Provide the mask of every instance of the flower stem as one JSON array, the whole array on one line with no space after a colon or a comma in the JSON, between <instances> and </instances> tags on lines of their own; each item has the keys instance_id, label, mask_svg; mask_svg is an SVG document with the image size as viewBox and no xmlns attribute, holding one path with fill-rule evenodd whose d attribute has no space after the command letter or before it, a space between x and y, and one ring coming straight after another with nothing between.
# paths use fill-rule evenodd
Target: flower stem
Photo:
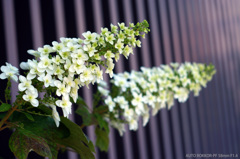
<instances>
[{"instance_id":1,"label":"flower stem","mask_svg":"<svg viewBox=\"0 0 240 159\"><path fill-rule=\"evenodd\" d=\"M18 105L15 105L15 106L11 108L0 122L0 131L3 125L8 119L16 109L17 109Z\"/></svg>"}]
</instances>

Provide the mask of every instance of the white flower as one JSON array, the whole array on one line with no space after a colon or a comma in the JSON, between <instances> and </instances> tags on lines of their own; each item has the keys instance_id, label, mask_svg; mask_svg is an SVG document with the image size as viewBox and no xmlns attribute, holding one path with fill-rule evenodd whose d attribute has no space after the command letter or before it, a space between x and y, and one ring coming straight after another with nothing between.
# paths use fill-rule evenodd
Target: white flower
<instances>
[{"instance_id":1,"label":"white flower","mask_svg":"<svg viewBox=\"0 0 240 159\"><path fill-rule=\"evenodd\" d=\"M112 126L118 130L120 135L121 137L125 131L125 127L123 123L121 123L114 121L112 121L110 122L111 126Z\"/></svg>"},{"instance_id":2,"label":"white flower","mask_svg":"<svg viewBox=\"0 0 240 159\"><path fill-rule=\"evenodd\" d=\"M91 42L96 42L97 33L96 35L96 33L92 33L89 31L86 32L82 34L84 37L85 38L84 42L85 44L89 44Z\"/></svg>"},{"instance_id":3,"label":"white flower","mask_svg":"<svg viewBox=\"0 0 240 159\"><path fill-rule=\"evenodd\" d=\"M124 112L124 116L126 119L126 120L130 121L132 117L133 119L134 116L134 110L130 108L126 107L125 106Z\"/></svg>"},{"instance_id":4,"label":"white flower","mask_svg":"<svg viewBox=\"0 0 240 159\"><path fill-rule=\"evenodd\" d=\"M185 88L181 87L183 88L175 88L174 92L175 90L174 98L178 99L179 102L185 102L188 98L189 91Z\"/></svg>"},{"instance_id":5,"label":"white flower","mask_svg":"<svg viewBox=\"0 0 240 159\"><path fill-rule=\"evenodd\" d=\"M73 79L73 77L69 76L68 77L64 77L64 79L63 80L66 85L66 87L70 87L70 89L75 87L76 85Z\"/></svg>"},{"instance_id":6,"label":"white flower","mask_svg":"<svg viewBox=\"0 0 240 159\"><path fill-rule=\"evenodd\" d=\"M40 52L33 50L28 50L28 52L27 50L28 54L35 56L36 58L40 57Z\"/></svg>"},{"instance_id":7,"label":"white flower","mask_svg":"<svg viewBox=\"0 0 240 159\"><path fill-rule=\"evenodd\" d=\"M150 115L149 117L149 109L147 105L145 105L144 108L143 121L143 126L144 126L148 123Z\"/></svg>"},{"instance_id":8,"label":"white flower","mask_svg":"<svg viewBox=\"0 0 240 159\"><path fill-rule=\"evenodd\" d=\"M56 109L56 106L53 104L47 103L44 105L49 106L52 108L52 116L54 120L57 127L59 127L60 121L60 117Z\"/></svg>"},{"instance_id":9,"label":"white flower","mask_svg":"<svg viewBox=\"0 0 240 159\"><path fill-rule=\"evenodd\" d=\"M110 96L108 96L108 98L104 101L107 106L108 104L109 111L112 112L116 104L115 104Z\"/></svg>"},{"instance_id":10,"label":"white flower","mask_svg":"<svg viewBox=\"0 0 240 159\"><path fill-rule=\"evenodd\" d=\"M57 56L52 58L52 62L58 65L61 65L59 64L66 62L62 59L61 58L59 55L55 55Z\"/></svg>"},{"instance_id":11,"label":"white flower","mask_svg":"<svg viewBox=\"0 0 240 159\"><path fill-rule=\"evenodd\" d=\"M122 91L126 91L126 90L129 86L127 80L125 78L121 77L118 77L118 76L113 79L115 79L114 84L117 86L121 87Z\"/></svg>"},{"instance_id":12,"label":"white flower","mask_svg":"<svg viewBox=\"0 0 240 159\"><path fill-rule=\"evenodd\" d=\"M1 66L1 71L4 72L0 74L0 79L5 79L10 78L14 80L16 83L18 80L18 76L17 78L18 72L18 68L15 67L8 63L6 63L6 66Z\"/></svg>"},{"instance_id":13,"label":"white flower","mask_svg":"<svg viewBox=\"0 0 240 159\"><path fill-rule=\"evenodd\" d=\"M110 51L107 51L104 55L104 56L106 59L110 59L116 56Z\"/></svg>"},{"instance_id":14,"label":"white flower","mask_svg":"<svg viewBox=\"0 0 240 159\"><path fill-rule=\"evenodd\" d=\"M97 52L97 50L95 49L96 48L89 44L85 45L84 44L83 50L87 52L90 58L91 57L93 56L95 52Z\"/></svg>"},{"instance_id":15,"label":"white flower","mask_svg":"<svg viewBox=\"0 0 240 159\"><path fill-rule=\"evenodd\" d=\"M55 106L52 110L52 116L54 120L57 127L59 127L60 122L60 118L58 113L56 109L56 108Z\"/></svg>"},{"instance_id":16,"label":"white flower","mask_svg":"<svg viewBox=\"0 0 240 159\"><path fill-rule=\"evenodd\" d=\"M115 65L114 64L112 61L113 60L108 60L107 63L108 68L107 68L105 72L106 74L107 72L112 79L113 74L113 70Z\"/></svg>"},{"instance_id":17,"label":"white flower","mask_svg":"<svg viewBox=\"0 0 240 159\"><path fill-rule=\"evenodd\" d=\"M119 104L120 108L125 109L123 108L128 107L128 103L123 96L119 96L115 98L114 97L114 102L115 102Z\"/></svg>"},{"instance_id":18,"label":"white flower","mask_svg":"<svg viewBox=\"0 0 240 159\"><path fill-rule=\"evenodd\" d=\"M44 82L44 85L46 88L50 86L54 86L54 82L51 75L49 74L45 75L43 75L38 78L40 82L41 81Z\"/></svg>"},{"instance_id":19,"label":"white flower","mask_svg":"<svg viewBox=\"0 0 240 159\"><path fill-rule=\"evenodd\" d=\"M111 24L110 27L111 25L111 32L116 33L118 28L116 25Z\"/></svg>"},{"instance_id":20,"label":"white flower","mask_svg":"<svg viewBox=\"0 0 240 159\"><path fill-rule=\"evenodd\" d=\"M70 52L66 50L64 50L58 53L61 55L62 59L67 60L69 58L70 54Z\"/></svg>"},{"instance_id":21,"label":"white flower","mask_svg":"<svg viewBox=\"0 0 240 159\"><path fill-rule=\"evenodd\" d=\"M164 109L166 107L166 103L164 102L156 102L154 108L152 110L152 116L155 116L158 112L160 109Z\"/></svg>"},{"instance_id":22,"label":"white flower","mask_svg":"<svg viewBox=\"0 0 240 159\"><path fill-rule=\"evenodd\" d=\"M85 82L92 81L94 77L93 76L89 68L86 68L82 73L80 76L80 81L84 83Z\"/></svg>"},{"instance_id":23,"label":"white flower","mask_svg":"<svg viewBox=\"0 0 240 159\"><path fill-rule=\"evenodd\" d=\"M143 102L142 104L143 100L142 94L138 94L134 92L133 93L133 100L131 102L133 106L136 106L143 105Z\"/></svg>"},{"instance_id":24,"label":"white flower","mask_svg":"<svg viewBox=\"0 0 240 159\"><path fill-rule=\"evenodd\" d=\"M42 48L38 48L38 52L42 53L41 54L41 56L48 56L49 54L50 53L54 51L50 45L44 45L44 47Z\"/></svg>"},{"instance_id":25,"label":"white flower","mask_svg":"<svg viewBox=\"0 0 240 159\"><path fill-rule=\"evenodd\" d=\"M59 43L55 41L53 43L52 41L53 48L52 46L53 50L58 51L62 51L62 50L64 47L65 46L61 43Z\"/></svg>"},{"instance_id":26,"label":"white flower","mask_svg":"<svg viewBox=\"0 0 240 159\"><path fill-rule=\"evenodd\" d=\"M138 128L138 124L136 119L132 118L129 122L129 129L132 130L137 130Z\"/></svg>"},{"instance_id":27,"label":"white flower","mask_svg":"<svg viewBox=\"0 0 240 159\"><path fill-rule=\"evenodd\" d=\"M115 45L115 48L118 49L119 53L122 54L123 50L122 50L124 46L124 45L119 39Z\"/></svg>"},{"instance_id":28,"label":"white flower","mask_svg":"<svg viewBox=\"0 0 240 159\"><path fill-rule=\"evenodd\" d=\"M127 45L124 49L122 54L124 55L127 60L129 55L131 53L133 53L133 51L132 47L130 47Z\"/></svg>"},{"instance_id":29,"label":"white flower","mask_svg":"<svg viewBox=\"0 0 240 159\"><path fill-rule=\"evenodd\" d=\"M26 101L30 102L32 105L32 106L37 107L39 105L39 101L36 99L38 96L38 94L37 89L32 89L34 90L27 90L25 93L27 94L23 95L23 99Z\"/></svg>"},{"instance_id":30,"label":"white flower","mask_svg":"<svg viewBox=\"0 0 240 159\"><path fill-rule=\"evenodd\" d=\"M79 45L75 45L71 42L68 42L67 45L68 50L72 52L73 52L79 48L81 46Z\"/></svg>"},{"instance_id":31,"label":"white flower","mask_svg":"<svg viewBox=\"0 0 240 159\"><path fill-rule=\"evenodd\" d=\"M58 66L53 70L55 72L53 74L58 76L59 79L62 79L63 74L65 71L60 68L62 67Z\"/></svg>"},{"instance_id":32,"label":"white flower","mask_svg":"<svg viewBox=\"0 0 240 159\"><path fill-rule=\"evenodd\" d=\"M70 88L65 86L65 84L61 83L61 82L56 80L54 83L54 85L58 88L56 92L56 95L59 96L63 95L63 96L68 94L70 92Z\"/></svg>"},{"instance_id":33,"label":"white flower","mask_svg":"<svg viewBox=\"0 0 240 159\"><path fill-rule=\"evenodd\" d=\"M121 30L124 30L125 28L125 23L121 22L123 23L118 23L119 26Z\"/></svg>"},{"instance_id":34,"label":"white flower","mask_svg":"<svg viewBox=\"0 0 240 159\"><path fill-rule=\"evenodd\" d=\"M103 71L99 69L101 68L99 67L98 66L95 70L95 75L97 79L97 83L98 82L102 80L103 80Z\"/></svg>"},{"instance_id":35,"label":"white flower","mask_svg":"<svg viewBox=\"0 0 240 159\"><path fill-rule=\"evenodd\" d=\"M78 96L78 87L75 87L71 89L70 94L70 95L74 101L76 103Z\"/></svg>"},{"instance_id":36,"label":"white flower","mask_svg":"<svg viewBox=\"0 0 240 159\"><path fill-rule=\"evenodd\" d=\"M41 68L37 70L39 71L42 71L44 69L49 68L52 62L52 60L47 57L44 56L40 57L40 59L41 60L38 64L38 67Z\"/></svg>"},{"instance_id":37,"label":"white flower","mask_svg":"<svg viewBox=\"0 0 240 159\"><path fill-rule=\"evenodd\" d=\"M69 101L69 97L68 96L64 96L63 95L62 100L58 100L56 101L56 105L62 108L64 117L67 117L67 119L70 113L71 115L71 107L72 103Z\"/></svg>"},{"instance_id":38,"label":"white flower","mask_svg":"<svg viewBox=\"0 0 240 159\"><path fill-rule=\"evenodd\" d=\"M106 38L105 38L107 42L108 42L113 45L113 43L115 39L114 34L110 34L106 35Z\"/></svg>"},{"instance_id":39,"label":"white flower","mask_svg":"<svg viewBox=\"0 0 240 159\"><path fill-rule=\"evenodd\" d=\"M83 72L86 68L86 66L82 64L79 64L76 62L74 63L70 66L69 71L75 73L73 72L77 72L77 74L79 74Z\"/></svg>"},{"instance_id":40,"label":"white flower","mask_svg":"<svg viewBox=\"0 0 240 159\"><path fill-rule=\"evenodd\" d=\"M84 53L85 52L81 49L78 49L76 52L71 55L72 57L77 59L77 60L82 61L77 63L82 64L89 59L88 55Z\"/></svg>"},{"instance_id":41,"label":"white flower","mask_svg":"<svg viewBox=\"0 0 240 159\"><path fill-rule=\"evenodd\" d=\"M109 92L106 88L105 90L104 88L99 86L98 89L98 90L102 95L107 96L108 96Z\"/></svg>"},{"instance_id":42,"label":"white flower","mask_svg":"<svg viewBox=\"0 0 240 159\"><path fill-rule=\"evenodd\" d=\"M148 90L147 93L145 97L145 103L149 105L154 108L156 100L156 95L155 97L152 93L151 94Z\"/></svg>"},{"instance_id":43,"label":"white flower","mask_svg":"<svg viewBox=\"0 0 240 159\"><path fill-rule=\"evenodd\" d=\"M32 83L32 81L31 80L27 80L24 76L20 75L19 78L19 79L21 83L19 83L18 87L19 91L25 91L27 89L32 90L35 88L31 85Z\"/></svg>"}]
</instances>

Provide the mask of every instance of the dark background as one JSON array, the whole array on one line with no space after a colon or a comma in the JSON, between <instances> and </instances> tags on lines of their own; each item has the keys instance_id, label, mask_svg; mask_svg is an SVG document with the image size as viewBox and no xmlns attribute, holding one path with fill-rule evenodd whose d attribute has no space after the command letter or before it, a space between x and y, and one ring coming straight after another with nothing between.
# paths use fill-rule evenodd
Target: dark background
<instances>
[{"instance_id":1,"label":"dark background","mask_svg":"<svg viewBox=\"0 0 240 159\"><path fill-rule=\"evenodd\" d=\"M86 31L99 32L101 27L109 27L110 23L117 24L117 22L137 22L146 19L150 24L151 31L142 42L142 49L134 49L135 53L129 60L121 58L116 67L115 72L120 72L134 70L139 70L140 66L152 67L173 62L181 62L188 61L192 62L213 63L216 67L217 73L207 87L202 90L199 97L194 98L192 94L189 100L183 104L175 103L174 107L170 110L163 109L154 117L150 121L146 127L140 127L137 132L127 131L123 137L119 136L116 130L111 129L110 138L110 146L108 154L97 150L96 158L103 159L107 158L112 159L181 159L186 158L186 154L236 154L240 155L240 123L240 90L239 86L240 76L239 62L240 52L240 1L236 0L0 0L0 66L7 61L16 66L32 57L26 53L28 49L36 49L57 40L61 37L82 37L81 34ZM9 130L0 131L0 157L7 159L15 158L8 148L8 140L11 134ZM95 87L89 89L83 88L80 92L90 106L92 102L92 92ZM59 153L59 158L66 159L75 159L79 157L73 152ZM94 130L92 126L84 130L90 138L94 140ZM6 82L2 80L0 86L1 99L3 99ZM13 96L16 95L17 84L12 86ZM42 158L31 152L29 158ZM71 116L75 122L80 123L79 118Z\"/></svg>"}]
</instances>

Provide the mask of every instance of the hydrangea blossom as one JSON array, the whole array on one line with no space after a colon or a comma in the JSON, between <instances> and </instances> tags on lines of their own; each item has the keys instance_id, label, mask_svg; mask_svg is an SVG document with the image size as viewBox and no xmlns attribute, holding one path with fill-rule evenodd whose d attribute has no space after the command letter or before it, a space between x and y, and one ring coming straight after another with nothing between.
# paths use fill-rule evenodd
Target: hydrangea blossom
<instances>
[{"instance_id":1,"label":"hydrangea blossom","mask_svg":"<svg viewBox=\"0 0 240 159\"><path fill-rule=\"evenodd\" d=\"M21 63L21 68L27 71L25 76L21 75L20 78L19 90L23 93L22 98L28 103L35 107L49 103L48 105L54 105L61 108L65 117L68 117L71 112L72 103L71 99L76 103L78 96L78 89L88 84L98 82L103 79L103 71L100 66L104 66L106 69L105 73L108 73L111 78L113 75L113 70L115 66L114 61L119 59L119 55L123 54L127 59L129 54L133 52L132 48L139 45L139 40L135 40L140 36L144 37L149 31L147 21L143 21L142 23L132 24L132 23L127 27L123 22L119 26L111 24L111 31L106 28L101 28L102 32L100 34L88 31L82 34L84 38L60 38L60 42L54 41L53 40L52 45L45 45L35 50L28 50L27 52L35 57L35 59L30 59L26 62ZM2 73L0 76L1 79L11 78L17 81L18 69L7 63L7 66L1 66ZM59 121L60 119L56 107L50 106L53 111L53 117L58 127ZM37 95L41 92L45 93L43 100ZM112 105L112 109L114 109L114 105Z\"/></svg>"},{"instance_id":2,"label":"hydrangea blossom","mask_svg":"<svg viewBox=\"0 0 240 159\"><path fill-rule=\"evenodd\" d=\"M18 76L17 78L18 72L18 68L17 68L6 62L6 66L1 66L1 71L4 72L0 74L0 79L5 79L10 78L14 80L16 83L18 80Z\"/></svg>"},{"instance_id":3,"label":"hydrangea blossom","mask_svg":"<svg viewBox=\"0 0 240 159\"><path fill-rule=\"evenodd\" d=\"M105 104L108 106L110 114L106 116L114 116L114 113L117 113L118 117L109 119L111 125L119 130L120 134L124 132L120 123L127 123L130 130L137 130L138 126L138 120L142 117L144 126L146 125L149 119L150 108L153 116L161 109L166 108L170 109L174 103L174 99L176 99L180 102L184 102L188 99L190 91L193 91L195 96L198 96L200 91L202 87L206 87L207 82L211 80L216 71L213 65L207 65L187 62L183 64L173 63L170 66L166 65L161 65L160 67L156 67L150 68L142 67L140 72L135 71L116 74L114 74L114 79L110 81L114 87L111 89L118 88L118 95L114 90L115 94L111 94L107 87L107 84L102 81L98 88L103 97L106 97Z\"/></svg>"}]
</instances>

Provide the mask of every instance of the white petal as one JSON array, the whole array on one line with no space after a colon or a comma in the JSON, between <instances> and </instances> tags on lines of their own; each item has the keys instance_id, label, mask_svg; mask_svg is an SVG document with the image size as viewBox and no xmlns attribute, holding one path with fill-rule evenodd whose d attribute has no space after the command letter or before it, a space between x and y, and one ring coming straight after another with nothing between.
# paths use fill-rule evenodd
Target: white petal
<instances>
[{"instance_id":1,"label":"white petal","mask_svg":"<svg viewBox=\"0 0 240 159\"><path fill-rule=\"evenodd\" d=\"M14 74L11 78L16 82L18 82L18 77L15 75Z\"/></svg>"},{"instance_id":2,"label":"white petal","mask_svg":"<svg viewBox=\"0 0 240 159\"><path fill-rule=\"evenodd\" d=\"M35 78L36 76L36 74L28 73L27 78L27 80L31 80Z\"/></svg>"},{"instance_id":3,"label":"white petal","mask_svg":"<svg viewBox=\"0 0 240 159\"><path fill-rule=\"evenodd\" d=\"M18 86L19 91L23 91L27 89L26 88L23 83L20 83Z\"/></svg>"},{"instance_id":4,"label":"white petal","mask_svg":"<svg viewBox=\"0 0 240 159\"><path fill-rule=\"evenodd\" d=\"M39 103L40 102L36 99L32 99L34 100L31 100L31 104L35 107L38 107Z\"/></svg>"},{"instance_id":5,"label":"white petal","mask_svg":"<svg viewBox=\"0 0 240 159\"><path fill-rule=\"evenodd\" d=\"M29 95L23 95L23 99L26 101L29 101L28 96Z\"/></svg>"},{"instance_id":6,"label":"white petal","mask_svg":"<svg viewBox=\"0 0 240 159\"><path fill-rule=\"evenodd\" d=\"M24 70L29 70L30 68L28 62L21 62L20 64L20 68Z\"/></svg>"},{"instance_id":7,"label":"white petal","mask_svg":"<svg viewBox=\"0 0 240 159\"><path fill-rule=\"evenodd\" d=\"M23 82L27 81L25 77L21 75L20 74L19 79L22 83Z\"/></svg>"},{"instance_id":8,"label":"white petal","mask_svg":"<svg viewBox=\"0 0 240 159\"><path fill-rule=\"evenodd\" d=\"M7 77L5 73L1 73L3 74L0 74L0 79L6 79Z\"/></svg>"},{"instance_id":9,"label":"white petal","mask_svg":"<svg viewBox=\"0 0 240 159\"><path fill-rule=\"evenodd\" d=\"M4 72L8 72L9 70L10 69L6 66L1 66L1 71Z\"/></svg>"},{"instance_id":10,"label":"white petal","mask_svg":"<svg viewBox=\"0 0 240 159\"><path fill-rule=\"evenodd\" d=\"M58 100L54 103L56 103L56 105L60 107L60 104L61 100Z\"/></svg>"}]
</instances>

